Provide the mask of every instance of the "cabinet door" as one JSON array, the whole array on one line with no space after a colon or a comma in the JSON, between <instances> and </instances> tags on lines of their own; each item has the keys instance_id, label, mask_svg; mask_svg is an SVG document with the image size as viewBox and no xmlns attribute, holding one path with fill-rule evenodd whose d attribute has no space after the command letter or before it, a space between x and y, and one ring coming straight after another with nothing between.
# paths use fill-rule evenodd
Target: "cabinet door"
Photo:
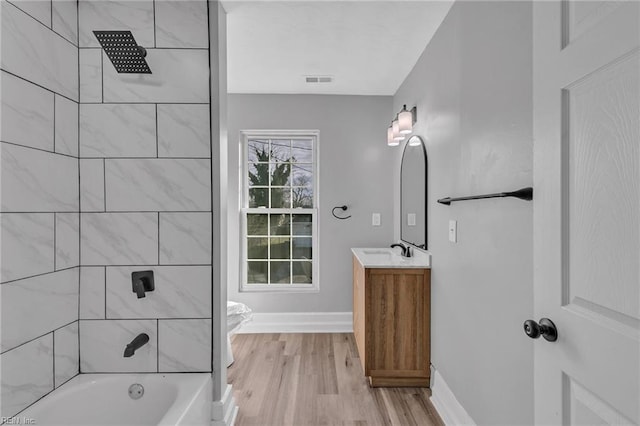
<instances>
[{"instance_id":1,"label":"cabinet door","mask_svg":"<svg viewBox=\"0 0 640 426\"><path fill-rule=\"evenodd\" d=\"M365 349L365 296L364 291L365 275L365 271L363 267L355 257L353 259L353 321L354 335L360 358L363 369L366 374L365 363L366 354Z\"/></svg>"},{"instance_id":2,"label":"cabinet door","mask_svg":"<svg viewBox=\"0 0 640 426\"><path fill-rule=\"evenodd\" d=\"M429 378L429 346L430 338L429 327L430 307L429 270L419 269L370 269L365 289L367 300L367 332L366 337L367 345L370 349L366 362L368 374L380 378L388 377L401 378Z\"/></svg>"}]
</instances>

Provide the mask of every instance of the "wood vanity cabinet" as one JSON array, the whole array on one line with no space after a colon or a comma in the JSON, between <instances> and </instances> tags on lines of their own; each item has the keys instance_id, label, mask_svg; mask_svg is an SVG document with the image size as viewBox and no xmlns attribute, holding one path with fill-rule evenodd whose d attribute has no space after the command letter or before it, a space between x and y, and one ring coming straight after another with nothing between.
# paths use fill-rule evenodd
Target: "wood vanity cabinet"
<instances>
[{"instance_id":1,"label":"wood vanity cabinet","mask_svg":"<svg viewBox=\"0 0 640 426\"><path fill-rule=\"evenodd\" d=\"M430 269L406 268L365 268L354 255L353 260L353 322L355 339L363 369L373 387L394 387L405 386L428 387L430 378Z\"/></svg>"}]
</instances>

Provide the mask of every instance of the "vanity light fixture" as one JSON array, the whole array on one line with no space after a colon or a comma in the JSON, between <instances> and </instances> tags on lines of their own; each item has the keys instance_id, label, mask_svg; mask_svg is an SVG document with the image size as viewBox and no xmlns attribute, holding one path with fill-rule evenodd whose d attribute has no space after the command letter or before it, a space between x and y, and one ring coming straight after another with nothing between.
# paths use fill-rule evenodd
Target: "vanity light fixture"
<instances>
[{"instance_id":1,"label":"vanity light fixture","mask_svg":"<svg viewBox=\"0 0 640 426\"><path fill-rule=\"evenodd\" d=\"M387 133L387 142L388 146L398 146L401 141L405 139L405 136L399 132L399 127L398 118L396 117L388 128Z\"/></svg>"},{"instance_id":2,"label":"vanity light fixture","mask_svg":"<svg viewBox=\"0 0 640 426\"><path fill-rule=\"evenodd\" d=\"M393 136L394 140L398 142L402 141L406 138L405 137L399 130L399 121L397 117L392 122Z\"/></svg>"},{"instance_id":3,"label":"vanity light fixture","mask_svg":"<svg viewBox=\"0 0 640 426\"><path fill-rule=\"evenodd\" d=\"M388 146L398 146L400 142L400 141L394 139L393 127L391 124L388 128L387 135L387 142Z\"/></svg>"},{"instance_id":4,"label":"vanity light fixture","mask_svg":"<svg viewBox=\"0 0 640 426\"><path fill-rule=\"evenodd\" d=\"M415 122L416 124L417 108L415 107L408 111L405 103L402 110L397 114L395 119L392 121L392 125L388 128L387 135L387 144L390 146L398 146L400 142L404 140L408 134L412 133Z\"/></svg>"},{"instance_id":5,"label":"vanity light fixture","mask_svg":"<svg viewBox=\"0 0 640 426\"><path fill-rule=\"evenodd\" d=\"M398 115L399 129L400 134L407 134L412 133L413 129L413 115L412 111L406 110L406 103L401 110Z\"/></svg>"}]
</instances>

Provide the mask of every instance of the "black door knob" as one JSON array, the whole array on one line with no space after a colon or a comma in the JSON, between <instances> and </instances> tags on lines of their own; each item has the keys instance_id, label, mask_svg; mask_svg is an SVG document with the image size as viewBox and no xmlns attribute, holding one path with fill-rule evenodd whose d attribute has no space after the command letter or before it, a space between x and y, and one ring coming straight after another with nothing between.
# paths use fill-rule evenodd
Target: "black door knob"
<instances>
[{"instance_id":1,"label":"black door knob","mask_svg":"<svg viewBox=\"0 0 640 426\"><path fill-rule=\"evenodd\" d=\"M536 339L542 335L546 340L552 342L557 340L558 336L557 329L554 323L550 319L546 318L542 318L538 323L533 320L528 320L524 322L524 330L527 335L531 338Z\"/></svg>"}]
</instances>

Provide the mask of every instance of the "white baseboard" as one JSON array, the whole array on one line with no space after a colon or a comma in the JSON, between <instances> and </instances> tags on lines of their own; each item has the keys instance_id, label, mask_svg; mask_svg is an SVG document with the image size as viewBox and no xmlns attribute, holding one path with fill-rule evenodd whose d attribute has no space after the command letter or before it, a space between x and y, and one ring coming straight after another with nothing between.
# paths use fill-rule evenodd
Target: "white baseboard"
<instances>
[{"instance_id":1,"label":"white baseboard","mask_svg":"<svg viewBox=\"0 0 640 426\"><path fill-rule=\"evenodd\" d=\"M475 426L475 423L460 403L437 370L432 376L431 384L432 392L430 400L444 423L448 426L466 425L471 426Z\"/></svg>"},{"instance_id":2,"label":"white baseboard","mask_svg":"<svg viewBox=\"0 0 640 426\"><path fill-rule=\"evenodd\" d=\"M233 426L238 412L238 408L234 399L231 385L227 385L225 391L221 400L212 402L212 419L211 426Z\"/></svg>"},{"instance_id":3,"label":"white baseboard","mask_svg":"<svg viewBox=\"0 0 640 426\"><path fill-rule=\"evenodd\" d=\"M304 312L302 313L253 313L253 319L240 328L237 333L331 333L353 332L352 312Z\"/></svg>"}]
</instances>

